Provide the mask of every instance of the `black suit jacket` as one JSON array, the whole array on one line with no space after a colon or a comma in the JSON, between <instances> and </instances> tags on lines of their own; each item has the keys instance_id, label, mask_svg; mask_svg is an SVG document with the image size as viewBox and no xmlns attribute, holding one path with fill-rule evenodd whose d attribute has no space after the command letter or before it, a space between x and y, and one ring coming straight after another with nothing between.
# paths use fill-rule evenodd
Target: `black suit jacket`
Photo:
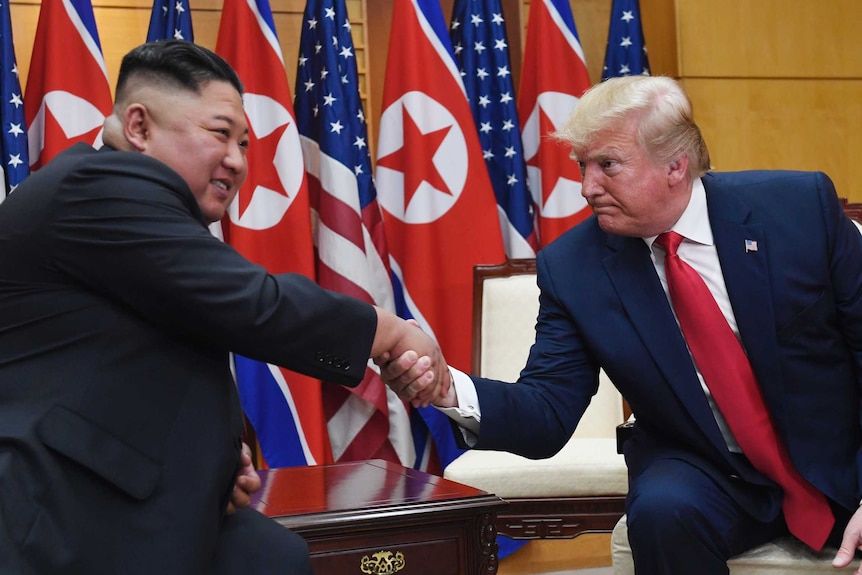
<instances>
[{"instance_id":1,"label":"black suit jacket","mask_svg":"<svg viewBox=\"0 0 862 575\"><path fill-rule=\"evenodd\" d=\"M227 360L229 350L337 383L355 385L363 376L377 321L371 306L325 291L302 276L270 274L210 235L185 181L163 164L143 155L77 145L31 176L0 207L0 572L149 573L195 574L209 563L237 469L242 427L241 409Z\"/></svg>"}]
</instances>

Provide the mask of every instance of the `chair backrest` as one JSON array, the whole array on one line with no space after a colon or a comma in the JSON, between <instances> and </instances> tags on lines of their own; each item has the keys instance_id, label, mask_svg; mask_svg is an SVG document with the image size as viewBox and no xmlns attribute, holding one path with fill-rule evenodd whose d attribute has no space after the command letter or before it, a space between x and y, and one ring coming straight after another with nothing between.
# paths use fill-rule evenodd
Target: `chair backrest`
<instances>
[{"instance_id":1,"label":"chair backrest","mask_svg":"<svg viewBox=\"0 0 862 575\"><path fill-rule=\"evenodd\" d=\"M862 223L862 203L854 203L848 202L845 198L841 198L842 204L845 213L848 217L856 222Z\"/></svg>"},{"instance_id":2,"label":"chair backrest","mask_svg":"<svg viewBox=\"0 0 862 575\"><path fill-rule=\"evenodd\" d=\"M521 370L525 366L529 351L535 340L535 329L539 306L539 291L536 281L535 259L516 259L497 265L482 265L474 267L472 374L512 382L517 380ZM602 370L600 377L600 386L575 433L575 437L615 437L616 426L624 421L623 399Z\"/></svg>"},{"instance_id":3,"label":"chair backrest","mask_svg":"<svg viewBox=\"0 0 862 575\"><path fill-rule=\"evenodd\" d=\"M851 203L842 197L842 205L845 213L853 222L862 234L862 203Z\"/></svg>"}]
</instances>

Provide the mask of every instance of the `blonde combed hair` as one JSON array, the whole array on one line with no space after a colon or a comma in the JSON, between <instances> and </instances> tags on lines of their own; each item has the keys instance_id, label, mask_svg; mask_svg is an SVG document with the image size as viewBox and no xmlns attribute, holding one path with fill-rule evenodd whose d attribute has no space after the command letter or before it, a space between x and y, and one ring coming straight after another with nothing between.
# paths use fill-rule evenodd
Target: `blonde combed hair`
<instances>
[{"instance_id":1,"label":"blonde combed hair","mask_svg":"<svg viewBox=\"0 0 862 575\"><path fill-rule=\"evenodd\" d=\"M672 78L661 76L627 76L609 79L587 90L561 129L554 133L553 137L572 146L574 150L583 149L590 145L602 130L615 127L630 118L637 117L639 124L637 136L639 142L657 163L668 163L684 155L689 157L688 173L693 178L700 177L710 170L710 162L708 150L699 128L694 122L691 103L682 86Z\"/></svg>"}]
</instances>

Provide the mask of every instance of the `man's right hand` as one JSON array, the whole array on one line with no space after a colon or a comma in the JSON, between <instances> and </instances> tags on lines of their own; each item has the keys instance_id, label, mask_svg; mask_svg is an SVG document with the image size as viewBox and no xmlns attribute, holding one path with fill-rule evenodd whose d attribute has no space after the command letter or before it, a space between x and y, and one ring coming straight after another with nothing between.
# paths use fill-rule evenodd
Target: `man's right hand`
<instances>
[{"instance_id":1,"label":"man's right hand","mask_svg":"<svg viewBox=\"0 0 862 575\"><path fill-rule=\"evenodd\" d=\"M421 359L417 367L413 367L411 372L418 376L409 380L405 377L397 387L389 385L403 399L410 402L414 407L427 406L440 395L446 395L449 386L448 367L436 341L422 330L415 321L407 321L381 308L376 308L378 315L378 325L370 356L378 366L387 366L392 358L402 358L410 352L414 353L412 364L417 364L417 359ZM397 368L390 372L398 372Z\"/></svg>"},{"instance_id":2,"label":"man's right hand","mask_svg":"<svg viewBox=\"0 0 862 575\"><path fill-rule=\"evenodd\" d=\"M438 388L434 387L435 379L431 370L432 360L427 356L420 356L414 350L409 350L393 360L388 360L381 367L381 376L385 383L403 400L412 402L418 398L421 405L427 405L431 403L439 407L457 407L457 395L451 380L451 373L447 367L444 371L442 385Z\"/></svg>"}]
</instances>

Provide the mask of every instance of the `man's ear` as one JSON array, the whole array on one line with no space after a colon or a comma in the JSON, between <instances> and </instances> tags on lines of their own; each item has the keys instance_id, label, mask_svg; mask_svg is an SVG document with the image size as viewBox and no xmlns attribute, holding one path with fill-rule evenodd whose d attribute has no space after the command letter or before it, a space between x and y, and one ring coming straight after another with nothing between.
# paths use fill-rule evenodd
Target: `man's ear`
<instances>
[{"instance_id":1,"label":"man's ear","mask_svg":"<svg viewBox=\"0 0 862 575\"><path fill-rule=\"evenodd\" d=\"M141 152L145 151L149 142L149 130L152 119L149 115L147 108L143 104L137 103L133 103L126 108L122 116L124 137L135 150Z\"/></svg>"},{"instance_id":2,"label":"man's ear","mask_svg":"<svg viewBox=\"0 0 862 575\"><path fill-rule=\"evenodd\" d=\"M668 184L672 187L678 184L686 179L688 175L688 170L689 160L688 156L685 154L667 164L667 170Z\"/></svg>"}]
</instances>

